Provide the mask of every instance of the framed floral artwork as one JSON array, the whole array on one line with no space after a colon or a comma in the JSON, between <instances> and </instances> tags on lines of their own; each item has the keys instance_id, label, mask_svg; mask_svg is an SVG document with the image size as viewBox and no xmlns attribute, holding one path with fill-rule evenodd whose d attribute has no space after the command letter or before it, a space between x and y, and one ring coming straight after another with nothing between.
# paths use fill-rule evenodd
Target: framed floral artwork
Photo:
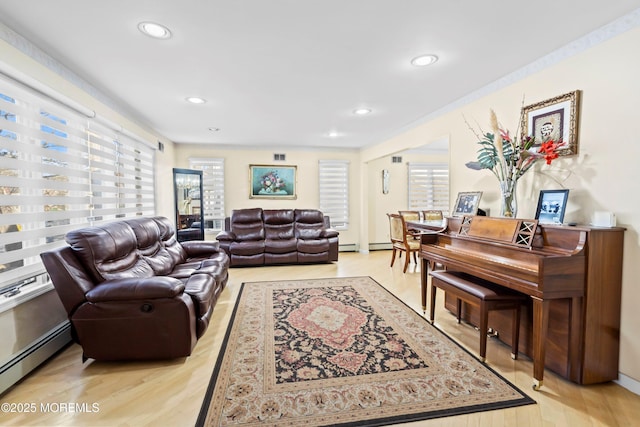
<instances>
[{"instance_id":1,"label":"framed floral artwork","mask_svg":"<svg viewBox=\"0 0 640 427\"><path fill-rule=\"evenodd\" d=\"M290 199L297 199L296 189L297 185L296 179L297 171L297 166L285 165L250 165L250 198Z\"/></svg>"},{"instance_id":2,"label":"framed floral artwork","mask_svg":"<svg viewBox=\"0 0 640 427\"><path fill-rule=\"evenodd\" d=\"M578 153L578 135L580 91L576 90L544 101L522 107L521 120L522 138L529 137L534 137L536 142L535 146L539 146L545 141L563 141L558 150L559 156L573 155Z\"/></svg>"},{"instance_id":3,"label":"framed floral artwork","mask_svg":"<svg viewBox=\"0 0 640 427\"><path fill-rule=\"evenodd\" d=\"M453 211L453 216L477 215L478 208L479 202L483 192L459 192L456 201Z\"/></svg>"}]
</instances>

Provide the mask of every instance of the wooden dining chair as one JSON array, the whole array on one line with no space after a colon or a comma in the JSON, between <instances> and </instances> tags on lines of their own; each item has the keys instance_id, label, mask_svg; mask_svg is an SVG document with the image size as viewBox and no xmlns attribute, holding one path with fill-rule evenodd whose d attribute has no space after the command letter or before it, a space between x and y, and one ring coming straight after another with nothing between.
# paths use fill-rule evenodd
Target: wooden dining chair
<instances>
[{"instance_id":1,"label":"wooden dining chair","mask_svg":"<svg viewBox=\"0 0 640 427\"><path fill-rule=\"evenodd\" d=\"M417 257L416 253L420 250L420 239L408 231L404 217L399 214L387 214L390 226L390 237L392 244L392 254L391 267L393 267L397 252L400 256L404 251L406 255L403 271L405 274L410 261L410 255L413 254L414 261L417 265Z\"/></svg>"},{"instance_id":2,"label":"wooden dining chair","mask_svg":"<svg viewBox=\"0 0 640 427\"><path fill-rule=\"evenodd\" d=\"M399 210L398 213L404 218L405 222L410 221L418 221L422 218L420 218L420 213L419 211L409 210ZM419 230L412 229L411 227L407 226L408 232L414 236L414 238L419 238Z\"/></svg>"},{"instance_id":3,"label":"wooden dining chair","mask_svg":"<svg viewBox=\"0 0 640 427\"><path fill-rule=\"evenodd\" d=\"M424 210L421 212L422 216L425 221L429 221L442 220L443 218L443 212L440 210Z\"/></svg>"}]
</instances>

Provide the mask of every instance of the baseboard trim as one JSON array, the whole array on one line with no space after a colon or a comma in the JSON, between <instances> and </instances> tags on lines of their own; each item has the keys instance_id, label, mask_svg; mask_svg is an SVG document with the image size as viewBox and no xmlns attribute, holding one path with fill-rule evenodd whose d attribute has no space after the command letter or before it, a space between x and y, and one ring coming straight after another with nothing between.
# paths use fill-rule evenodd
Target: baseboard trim
<instances>
[{"instance_id":1,"label":"baseboard trim","mask_svg":"<svg viewBox=\"0 0 640 427\"><path fill-rule=\"evenodd\" d=\"M3 393L67 344L72 341L70 323L66 321L61 323L20 352L16 354L0 367L0 394Z\"/></svg>"},{"instance_id":2,"label":"baseboard trim","mask_svg":"<svg viewBox=\"0 0 640 427\"><path fill-rule=\"evenodd\" d=\"M640 395L640 382L632 378L621 373L619 373L619 378L613 381L621 386L638 395Z\"/></svg>"}]
</instances>

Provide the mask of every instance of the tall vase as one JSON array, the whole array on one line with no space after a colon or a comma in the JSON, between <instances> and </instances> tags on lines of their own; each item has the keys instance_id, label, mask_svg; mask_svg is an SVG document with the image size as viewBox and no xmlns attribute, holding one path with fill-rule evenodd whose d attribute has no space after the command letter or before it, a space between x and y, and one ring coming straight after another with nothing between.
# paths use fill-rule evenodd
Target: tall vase
<instances>
[{"instance_id":1,"label":"tall vase","mask_svg":"<svg viewBox=\"0 0 640 427\"><path fill-rule=\"evenodd\" d=\"M505 217L516 218L517 214L517 182L519 181L515 180L508 180L500 181L501 199L501 211L500 216Z\"/></svg>"}]
</instances>

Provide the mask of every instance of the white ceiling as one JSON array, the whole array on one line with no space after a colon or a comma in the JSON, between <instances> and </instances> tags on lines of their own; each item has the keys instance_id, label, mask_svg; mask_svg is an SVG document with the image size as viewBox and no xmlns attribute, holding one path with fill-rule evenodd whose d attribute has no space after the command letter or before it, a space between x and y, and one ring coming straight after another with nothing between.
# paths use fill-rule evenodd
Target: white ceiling
<instances>
[{"instance_id":1,"label":"white ceiling","mask_svg":"<svg viewBox=\"0 0 640 427\"><path fill-rule=\"evenodd\" d=\"M467 1L397 0L28 0L1 0L0 20L110 98L123 110L173 141L244 146L295 147L299 146L359 148L382 142L436 111L640 7L639 0L548 0L526 1L500 0ZM164 24L174 33L170 40L156 40L139 33L137 23L149 20ZM414 68L409 62L415 55L435 53L441 60L427 68ZM184 100L190 95L208 99L205 105L191 105ZM363 117L353 115L354 108L369 107L374 112ZM340 138L328 138L329 131L339 132Z\"/></svg>"}]
</instances>

